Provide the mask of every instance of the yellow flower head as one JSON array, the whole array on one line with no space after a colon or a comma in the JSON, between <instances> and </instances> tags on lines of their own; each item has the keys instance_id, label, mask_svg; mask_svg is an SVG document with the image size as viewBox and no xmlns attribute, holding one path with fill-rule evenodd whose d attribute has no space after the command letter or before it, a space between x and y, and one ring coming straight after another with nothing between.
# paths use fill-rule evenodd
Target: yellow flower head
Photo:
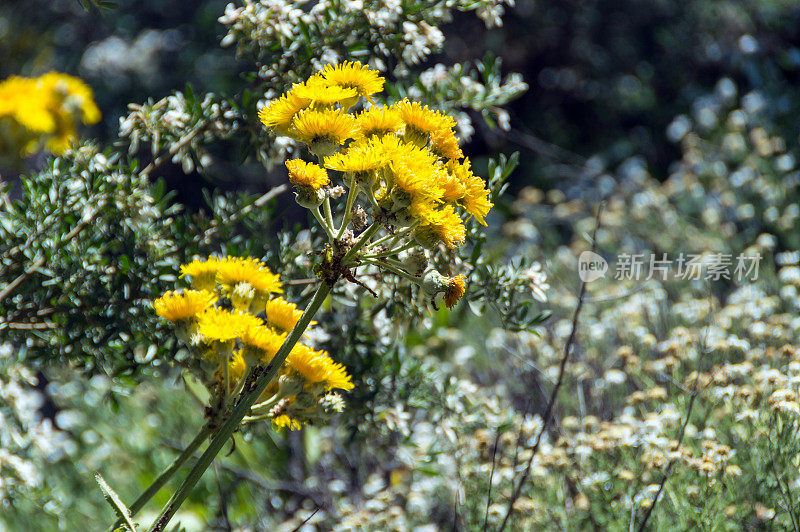
<instances>
[{"instance_id":1,"label":"yellow flower head","mask_svg":"<svg viewBox=\"0 0 800 532\"><path fill-rule=\"evenodd\" d=\"M273 418L272 421L276 429L287 428L292 431L299 430L303 425L298 421L292 418L287 415L283 414Z\"/></svg>"},{"instance_id":2,"label":"yellow flower head","mask_svg":"<svg viewBox=\"0 0 800 532\"><path fill-rule=\"evenodd\" d=\"M445 294L445 303L448 308L452 308L463 296L465 292L465 280L462 274L457 276L450 278Z\"/></svg>"},{"instance_id":3,"label":"yellow flower head","mask_svg":"<svg viewBox=\"0 0 800 532\"><path fill-rule=\"evenodd\" d=\"M244 331L256 326L264 324L260 319L248 313L236 311L233 312L216 308L210 308L198 315L197 331L205 340L214 341L226 342L234 340L241 335Z\"/></svg>"},{"instance_id":4,"label":"yellow flower head","mask_svg":"<svg viewBox=\"0 0 800 532\"><path fill-rule=\"evenodd\" d=\"M181 277L189 276L193 286L199 289L213 291L216 286L216 276L221 262L212 256L205 260L195 260L180 267L181 273Z\"/></svg>"},{"instance_id":5,"label":"yellow flower head","mask_svg":"<svg viewBox=\"0 0 800 532\"><path fill-rule=\"evenodd\" d=\"M479 177L473 175L469 181L465 184L466 190L463 198L461 202L467 212L473 216L482 225L486 226L485 217L493 206L492 202L489 199L490 192L485 187L483 180Z\"/></svg>"},{"instance_id":6,"label":"yellow flower head","mask_svg":"<svg viewBox=\"0 0 800 532\"><path fill-rule=\"evenodd\" d=\"M464 243L466 235L466 230L461 220L451 205L446 205L443 209L436 210L423 206L418 207L416 213L420 220L420 224L415 231L415 236L420 243L426 247L433 247L436 242L440 242L450 249L456 248ZM412 208L418 206L412 204Z\"/></svg>"},{"instance_id":7,"label":"yellow flower head","mask_svg":"<svg viewBox=\"0 0 800 532\"><path fill-rule=\"evenodd\" d=\"M388 173L390 184L410 196L414 202L425 201L435 201L440 199L443 193L440 174L444 170L436 164L436 159L428 150L404 143L395 154L390 166L391 172Z\"/></svg>"},{"instance_id":8,"label":"yellow flower head","mask_svg":"<svg viewBox=\"0 0 800 532\"><path fill-rule=\"evenodd\" d=\"M406 126L406 133L410 131L418 134L427 135L437 130L453 128L456 124L452 118L439 112L432 110L418 102L411 102L406 99L396 103L393 107L399 114Z\"/></svg>"},{"instance_id":9,"label":"yellow flower head","mask_svg":"<svg viewBox=\"0 0 800 532\"><path fill-rule=\"evenodd\" d=\"M259 259L251 258L229 257L220 261L217 276L217 280L228 293L233 293L239 283L246 283L256 291L262 294L275 293L282 293L282 288L279 275L272 273Z\"/></svg>"},{"instance_id":10,"label":"yellow flower head","mask_svg":"<svg viewBox=\"0 0 800 532\"><path fill-rule=\"evenodd\" d=\"M389 160L385 151L379 143L371 142L358 142L352 144L344 151L325 158L324 163L327 168L338 171L356 174L362 178L369 173L385 166Z\"/></svg>"},{"instance_id":11,"label":"yellow flower head","mask_svg":"<svg viewBox=\"0 0 800 532\"><path fill-rule=\"evenodd\" d=\"M93 124L98 122L102 116L94 101L92 89L78 78L68 75L56 72L51 72L39 77L40 86L47 91L53 91L63 99L67 107L71 106L73 111L76 111L84 124Z\"/></svg>"},{"instance_id":12,"label":"yellow flower head","mask_svg":"<svg viewBox=\"0 0 800 532\"><path fill-rule=\"evenodd\" d=\"M258 319L258 323L253 322L252 324L241 331L240 336L245 350L245 354L249 355L253 353L257 359L265 363L270 362L284 342L285 335L278 334L265 326Z\"/></svg>"},{"instance_id":13,"label":"yellow flower head","mask_svg":"<svg viewBox=\"0 0 800 532\"><path fill-rule=\"evenodd\" d=\"M371 95L382 91L385 80L375 71L366 66L362 66L360 62L346 62L334 65L327 65L324 70L320 73L326 81L333 85L354 90L359 96L366 97L368 101L372 101Z\"/></svg>"},{"instance_id":14,"label":"yellow flower head","mask_svg":"<svg viewBox=\"0 0 800 532\"><path fill-rule=\"evenodd\" d=\"M463 157L463 153L458 145L458 141L452 129L439 129L430 133L429 144L431 151L438 156L448 159L457 160Z\"/></svg>"},{"instance_id":15,"label":"yellow flower head","mask_svg":"<svg viewBox=\"0 0 800 532\"><path fill-rule=\"evenodd\" d=\"M296 115L308 107L310 100L302 98L291 92L277 99L270 102L258 112L258 116L261 122L267 127L271 129L275 129L284 134L288 134L291 128L292 122Z\"/></svg>"},{"instance_id":16,"label":"yellow flower head","mask_svg":"<svg viewBox=\"0 0 800 532\"><path fill-rule=\"evenodd\" d=\"M243 355L242 350L238 350L233 353L228 365L228 371L232 384L236 383L239 379L243 378L246 370L246 364Z\"/></svg>"},{"instance_id":17,"label":"yellow flower head","mask_svg":"<svg viewBox=\"0 0 800 532\"><path fill-rule=\"evenodd\" d=\"M13 76L0 83L0 117L9 117L33 134L37 135L54 133L56 129L56 116L51 110L57 103L53 94L40 90L36 79Z\"/></svg>"},{"instance_id":18,"label":"yellow flower head","mask_svg":"<svg viewBox=\"0 0 800 532\"><path fill-rule=\"evenodd\" d=\"M326 390L336 389L351 390L354 386L343 365L334 362L324 351L316 351L302 344L297 344L287 359L288 366L305 378L307 384L322 384Z\"/></svg>"},{"instance_id":19,"label":"yellow flower head","mask_svg":"<svg viewBox=\"0 0 800 532\"><path fill-rule=\"evenodd\" d=\"M298 159L290 160L285 163L289 173L289 179L291 183L299 187L305 187L317 190L329 183L329 178L327 172L318 165Z\"/></svg>"},{"instance_id":20,"label":"yellow flower head","mask_svg":"<svg viewBox=\"0 0 800 532\"><path fill-rule=\"evenodd\" d=\"M64 74L50 72L38 78L26 78L14 76L0 82L0 117L3 121L7 135L4 151L10 148L22 157L43 147L54 153L61 153L66 150L77 135L76 130L78 120L89 125L100 120L100 112L94 101L92 90L80 79Z\"/></svg>"},{"instance_id":21,"label":"yellow flower head","mask_svg":"<svg viewBox=\"0 0 800 532\"><path fill-rule=\"evenodd\" d=\"M353 137L356 129L354 118L349 114L339 110L318 110L311 109L300 112L292 122L294 129L291 135L309 145L319 142L329 142L336 145L341 145L347 140Z\"/></svg>"},{"instance_id":22,"label":"yellow flower head","mask_svg":"<svg viewBox=\"0 0 800 532\"><path fill-rule=\"evenodd\" d=\"M359 134L366 137L379 136L396 133L404 123L395 109L383 107L373 107L368 110L363 111L356 116L356 122L359 130Z\"/></svg>"},{"instance_id":23,"label":"yellow flower head","mask_svg":"<svg viewBox=\"0 0 800 532\"><path fill-rule=\"evenodd\" d=\"M466 187L463 181L455 174L451 171L444 170L441 175L442 179L440 182L443 192L442 199L446 202L455 202L462 199L466 192ZM449 163L447 168L450 168Z\"/></svg>"},{"instance_id":24,"label":"yellow flower head","mask_svg":"<svg viewBox=\"0 0 800 532\"><path fill-rule=\"evenodd\" d=\"M322 106L329 106L356 98L357 92L355 89L336 85L330 83L318 75L312 77L304 83L294 85L290 93L307 100L314 104Z\"/></svg>"},{"instance_id":25,"label":"yellow flower head","mask_svg":"<svg viewBox=\"0 0 800 532\"><path fill-rule=\"evenodd\" d=\"M193 319L210 307L216 302L217 298L213 293L202 290L185 290L181 292L175 292L169 291L152 303L157 315L170 321L174 322Z\"/></svg>"},{"instance_id":26,"label":"yellow flower head","mask_svg":"<svg viewBox=\"0 0 800 532\"><path fill-rule=\"evenodd\" d=\"M272 326L279 330L287 332L292 330L304 312L298 309L296 305L278 297L268 300L265 310L267 322Z\"/></svg>"},{"instance_id":27,"label":"yellow flower head","mask_svg":"<svg viewBox=\"0 0 800 532\"><path fill-rule=\"evenodd\" d=\"M445 189L444 200L456 202L460 205L482 225L486 225L485 218L493 205L489 199L490 191L486 189L484 181L479 177L473 174L470 166L470 162L468 157L461 162L451 160L446 165L448 176L442 184Z\"/></svg>"}]
</instances>

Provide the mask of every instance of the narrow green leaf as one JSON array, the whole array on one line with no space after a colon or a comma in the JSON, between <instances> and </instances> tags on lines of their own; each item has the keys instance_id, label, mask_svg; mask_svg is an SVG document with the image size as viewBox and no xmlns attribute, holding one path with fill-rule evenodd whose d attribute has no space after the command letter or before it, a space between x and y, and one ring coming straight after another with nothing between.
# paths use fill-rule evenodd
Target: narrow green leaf
<instances>
[{"instance_id":1,"label":"narrow green leaf","mask_svg":"<svg viewBox=\"0 0 800 532\"><path fill-rule=\"evenodd\" d=\"M137 532L135 524L131 521L130 512L116 493L107 483L99 473L95 473L95 478L104 496L105 500L109 503L120 518L123 519L125 525L130 532Z\"/></svg>"}]
</instances>

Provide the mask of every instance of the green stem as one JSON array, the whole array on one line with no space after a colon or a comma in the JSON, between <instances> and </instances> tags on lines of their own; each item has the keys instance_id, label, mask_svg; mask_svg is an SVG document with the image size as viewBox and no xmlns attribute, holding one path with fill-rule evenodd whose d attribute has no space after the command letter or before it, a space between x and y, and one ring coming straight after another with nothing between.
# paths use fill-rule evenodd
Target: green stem
<instances>
[{"instance_id":1,"label":"green stem","mask_svg":"<svg viewBox=\"0 0 800 532\"><path fill-rule=\"evenodd\" d=\"M243 425L245 423L249 423L264 420L270 418L270 416L269 412L265 413L252 416L245 416L242 421Z\"/></svg>"},{"instance_id":2,"label":"green stem","mask_svg":"<svg viewBox=\"0 0 800 532\"><path fill-rule=\"evenodd\" d=\"M129 507L131 516L135 515L169 480L203 443L211 431L206 425L186 448L160 476L151 483L148 487ZM118 527L122 522L120 519L113 528Z\"/></svg>"},{"instance_id":3,"label":"green stem","mask_svg":"<svg viewBox=\"0 0 800 532\"><path fill-rule=\"evenodd\" d=\"M330 242L334 242L334 236L332 232L332 227L328 225L326 221L323 218L320 212L318 207L313 209L309 209L314 216L318 222L323 228L327 235Z\"/></svg>"},{"instance_id":4,"label":"green stem","mask_svg":"<svg viewBox=\"0 0 800 532\"><path fill-rule=\"evenodd\" d=\"M337 234L337 238L341 238L344 233L352 215L354 201L357 194L359 185L355 183L355 178L351 178L351 185L349 188L345 212L341 224L341 226Z\"/></svg>"},{"instance_id":5,"label":"green stem","mask_svg":"<svg viewBox=\"0 0 800 532\"><path fill-rule=\"evenodd\" d=\"M291 350L298 341L332 289L327 283L321 283L309 305L276 354L266 367L253 369L253 380L245 389L234 409L216 434L207 448L192 468L177 491L173 495L152 526L149 532L158 532L163 530L188 496L191 491L234 432L238 429L243 419L270 383L275 379Z\"/></svg>"},{"instance_id":6,"label":"green stem","mask_svg":"<svg viewBox=\"0 0 800 532\"><path fill-rule=\"evenodd\" d=\"M368 259L364 261L390 271L408 280L417 284L421 284L423 280L418 277L413 276L409 273L405 272L398 268L384 262L380 262L375 260Z\"/></svg>"},{"instance_id":7,"label":"green stem","mask_svg":"<svg viewBox=\"0 0 800 532\"><path fill-rule=\"evenodd\" d=\"M419 222L415 222L414 224L408 227L398 230L383 237L371 243L368 247L371 248L390 240L396 240L412 232Z\"/></svg>"},{"instance_id":8,"label":"green stem","mask_svg":"<svg viewBox=\"0 0 800 532\"><path fill-rule=\"evenodd\" d=\"M407 250L416 245L413 241L404 246L386 251L379 253L373 254L369 254L361 255L361 258L367 259L382 258L398 254L403 251Z\"/></svg>"},{"instance_id":9,"label":"green stem","mask_svg":"<svg viewBox=\"0 0 800 532\"><path fill-rule=\"evenodd\" d=\"M230 380L228 362L227 360L223 360L221 358L222 369L223 369L225 385L224 396L224 400L223 404L227 405L230 392L231 392L230 387ZM228 357L226 354L225 357L227 359Z\"/></svg>"},{"instance_id":10,"label":"green stem","mask_svg":"<svg viewBox=\"0 0 800 532\"><path fill-rule=\"evenodd\" d=\"M325 216L328 225L331 229L332 232L335 226L333 220L330 197L326 195L323 205Z\"/></svg>"},{"instance_id":11,"label":"green stem","mask_svg":"<svg viewBox=\"0 0 800 532\"><path fill-rule=\"evenodd\" d=\"M236 387L231 395L233 397L238 397L244 386L244 385L248 378L253 368L248 367L241 378L239 380Z\"/></svg>"},{"instance_id":12,"label":"green stem","mask_svg":"<svg viewBox=\"0 0 800 532\"><path fill-rule=\"evenodd\" d=\"M251 411L259 410L263 410L267 408L271 409L281 398L278 393L277 393L265 401L255 404L251 407Z\"/></svg>"},{"instance_id":13,"label":"green stem","mask_svg":"<svg viewBox=\"0 0 800 532\"><path fill-rule=\"evenodd\" d=\"M406 267L406 265L400 261L394 259L390 257L384 257L380 259L380 260L394 267L402 269Z\"/></svg>"}]
</instances>

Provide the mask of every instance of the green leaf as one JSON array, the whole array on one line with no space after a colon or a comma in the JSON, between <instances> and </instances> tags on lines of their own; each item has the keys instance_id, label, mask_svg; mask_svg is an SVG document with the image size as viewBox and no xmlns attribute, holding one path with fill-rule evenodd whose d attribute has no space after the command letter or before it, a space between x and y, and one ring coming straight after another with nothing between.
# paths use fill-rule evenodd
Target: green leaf
<instances>
[{"instance_id":1,"label":"green leaf","mask_svg":"<svg viewBox=\"0 0 800 532\"><path fill-rule=\"evenodd\" d=\"M116 493L107 483L99 473L95 473L95 478L103 494L106 501L112 506L118 517L125 521L123 523L130 532L136 532L136 525L131 521L130 512Z\"/></svg>"}]
</instances>

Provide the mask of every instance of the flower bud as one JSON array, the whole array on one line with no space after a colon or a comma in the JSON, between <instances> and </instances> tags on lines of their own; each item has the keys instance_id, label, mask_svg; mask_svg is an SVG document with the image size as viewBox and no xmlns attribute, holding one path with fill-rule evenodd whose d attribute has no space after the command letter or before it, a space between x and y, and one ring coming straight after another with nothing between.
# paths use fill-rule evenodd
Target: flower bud
<instances>
[{"instance_id":1,"label":"flower bud","mask_svg":"<svg viewBox=\"0 0 800 532\"><path fill-rule=\"evenodd\" d=\"M297 191L295 194L295 201L301 206L308 209L314 209L321 205L325 197L325 192L321 189L314 189L310 187L297 187Z\"/></svg>"},{"instance_id":2,"label":"flower bud","mask_svg":"<svg viewBox=\"0 0 800 532\"><path fill-rule=\"evenodd\" d=\"M337 393L327 393L319 399L319 407L323 414L330 415L342 412L345 406L345 403L341 396Z\"/></svg>"},{"instance_id":3,"label":"flower bud","mask_svg":"<svg viewBox=\"0 0 800 532\"><path fill-rule=\"evenodd\" d=\"M431 270L424 276L422 286L423 291L428 297L435 298L438 294L447 290L448 282L448 278L435 270Z\"/></svg>"},{"instance_id":4,"label":"flower bud","mask_svg":"<svg viewBox=\"0 0 800 532\"><path fill-rule=\"evenodd\" d=\"M433 299L440 293L444 293L445 304L451 309L465 293L465 280L463 276L459 275L455 277L447 277L432 269L424 278L422 286L424 293Z\"/></svg>"},{"instance_id":5,"label":"flower bud","mask_svg":"<svg viewBox=\"0 0 800 532\"><path fill-rule=\"evenodd\" d=\"M420 275L425 269L428 263L424 250L418 249L414 249L404 261L404 269L410 274L414 276Z\"/></svg>"},{"instance_id":6,"label":"flower bud","mask_svg":"<svg viewBox=\"0 0 800 532\"><path fill-rule=\"evenodd\" d=\"M421 246L426 249L433 250L440 244L440 238L439 236L430 225L416 227L413 234L415 241Z\"/></svg>"}]
</instances>

